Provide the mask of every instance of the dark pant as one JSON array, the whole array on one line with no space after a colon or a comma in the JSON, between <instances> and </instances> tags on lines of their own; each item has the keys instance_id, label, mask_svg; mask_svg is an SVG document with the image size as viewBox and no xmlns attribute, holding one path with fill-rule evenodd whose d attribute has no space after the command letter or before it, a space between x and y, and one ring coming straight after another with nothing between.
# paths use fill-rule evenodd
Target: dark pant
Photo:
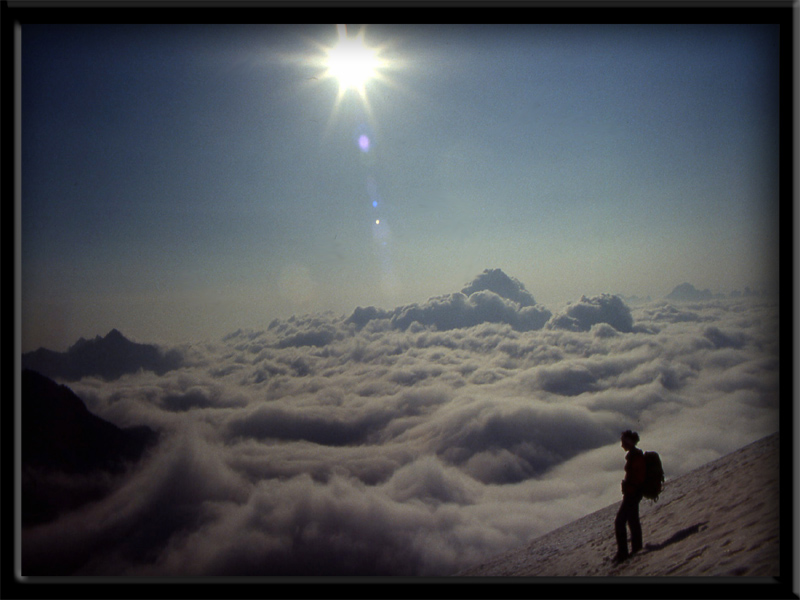
<instances>
[{"instance_id":1,"label":"dark pant","mask_svg":"<svg viewBox=\"0 0 800 600\"><path fill-rule=\"evenodd\" d=\"M625 495L621 504L615 520L615 530L618 549L618 556L624 557L628 555L627 536L626 525L629 526L631 533L631 542L632 552L636 552L642 548L642 535L641 526L639 518L639 504L642 496L638 495Z\"/></svg>"}]
</instances>

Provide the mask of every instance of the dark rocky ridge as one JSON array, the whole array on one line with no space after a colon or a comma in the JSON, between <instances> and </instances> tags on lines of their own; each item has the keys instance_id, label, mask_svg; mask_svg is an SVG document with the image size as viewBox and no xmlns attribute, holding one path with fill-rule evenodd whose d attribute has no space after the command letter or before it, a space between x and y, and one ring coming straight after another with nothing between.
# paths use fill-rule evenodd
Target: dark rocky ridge
<instances>
[{"instance_id":1,"label":"dark rocky ridge","mask_svg":"<svg viewBox=\"0 0 800 600\"><path fill-rule=\"evenodd\" d=\"M129 465L141 459L145 453L158 439L158 433L146 426L121 428L91 413L80 398L67 387L59 384L34 371L24 369L21 380L21 414L22 522L27 525L50 520L62 512L103 496L114 475L122 474Z\"/></svg>"},{"instance_id":2,"label":"dark rocky ridge","mask_svg":"<svg viewBox=\"0 0 800 600\"><path fill-rule=\"evenodd\" d=\"M65 352L57 352L43 348L22 355L22 369L31 369L51 378L75 381L87 376L99 376L107 380L116 379L125 374L138 372L140 369L152 371L160 375L181 366L182 360L180 353L174 350L165 353L155 345L131 342L114 328L103 338L98 336L92 340L80 339Z\"/></svg>"}]
</instances>

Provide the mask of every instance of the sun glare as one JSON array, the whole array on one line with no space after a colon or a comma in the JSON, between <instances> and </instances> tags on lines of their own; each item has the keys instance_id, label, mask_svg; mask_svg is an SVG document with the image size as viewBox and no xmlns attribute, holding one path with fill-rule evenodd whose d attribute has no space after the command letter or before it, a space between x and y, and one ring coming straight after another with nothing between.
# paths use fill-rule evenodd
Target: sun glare
<instances>
[{"instance_id":1,"label":"sun glare","mask_svg":"<svg viewBox=\"0 0 800 600\"><path fill-rule=\"evenodd\" d=\"M392 52L393 42L384 40L383 44L368 43L365 39L366 26L362 26L358 32L348 35L347 25L340 24L336 26L337 35L329 46L313 39L308 41L320 50L307 64L315 69L314 76L305 78L315 85L322 83L338 89L323 136L327 136L330 132L340 107L358 100L371 126L374 126L370 94L376 92L375 87L384 86L398 88L396 83L388 74L399 69L400 64ZM374 143L370 136L363 134L357 138L358 148L365 153L370 152ZM379 33L373 32L379 37Z\"/></svg>"},{"instance_id":2,"label":"sun glare","mask_svg":"<svg viewBox=\"0 0 800 600\"><path fill-rule=\"evenodd\" d=\"M381 62L376 49L365 46L363 30L354 37L347 37L346 25L337 25L339 37L337 45L327 51L327 58L326 62L327 70L326 75L337 79L339 83L339 92L341 96L350 89L358 91L361 96L365 97L365 84L376 75Z\"/></svg>"}]
</instances>

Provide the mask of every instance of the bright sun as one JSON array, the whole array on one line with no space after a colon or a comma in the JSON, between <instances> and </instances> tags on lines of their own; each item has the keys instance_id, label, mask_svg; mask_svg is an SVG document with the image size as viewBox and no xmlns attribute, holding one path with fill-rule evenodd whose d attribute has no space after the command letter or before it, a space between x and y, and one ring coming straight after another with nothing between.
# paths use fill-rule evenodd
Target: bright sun
<instances>
[{"instance_id":1,"label":"bright sun","mask_svg":"<svg viewBox=\"0 0 800 600\"><path fill-rule=\"evenodd\" d=\"M337 45L327 50L327 57L326 62L327 70L325 76L334 77L339 81L339 95L341 96L350 89L356 90L363 98L366 94L365 83L377 75L381 62L376 49L368 48L364 42L364 30L354 37L347 37L346 25L336 25L339 36Z\"/></svg>"}]
</instances>

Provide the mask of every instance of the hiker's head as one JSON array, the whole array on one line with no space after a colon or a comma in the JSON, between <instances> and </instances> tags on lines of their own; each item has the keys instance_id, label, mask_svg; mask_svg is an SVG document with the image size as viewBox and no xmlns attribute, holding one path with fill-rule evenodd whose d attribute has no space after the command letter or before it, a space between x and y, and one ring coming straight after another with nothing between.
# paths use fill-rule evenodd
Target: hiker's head
<instances>
[{"instance_id":1,"label":"hiker's head","mask_svg":"<svg viewBox=\"0 0 800 600\"><path fill-rule=\"evenodd\" d=\"M620 438L622 447L626 450L630 450L634 448L639 441L639 437L638 433L630 430L627 430L622 433Z\"/></svg>"}]
</instances>

